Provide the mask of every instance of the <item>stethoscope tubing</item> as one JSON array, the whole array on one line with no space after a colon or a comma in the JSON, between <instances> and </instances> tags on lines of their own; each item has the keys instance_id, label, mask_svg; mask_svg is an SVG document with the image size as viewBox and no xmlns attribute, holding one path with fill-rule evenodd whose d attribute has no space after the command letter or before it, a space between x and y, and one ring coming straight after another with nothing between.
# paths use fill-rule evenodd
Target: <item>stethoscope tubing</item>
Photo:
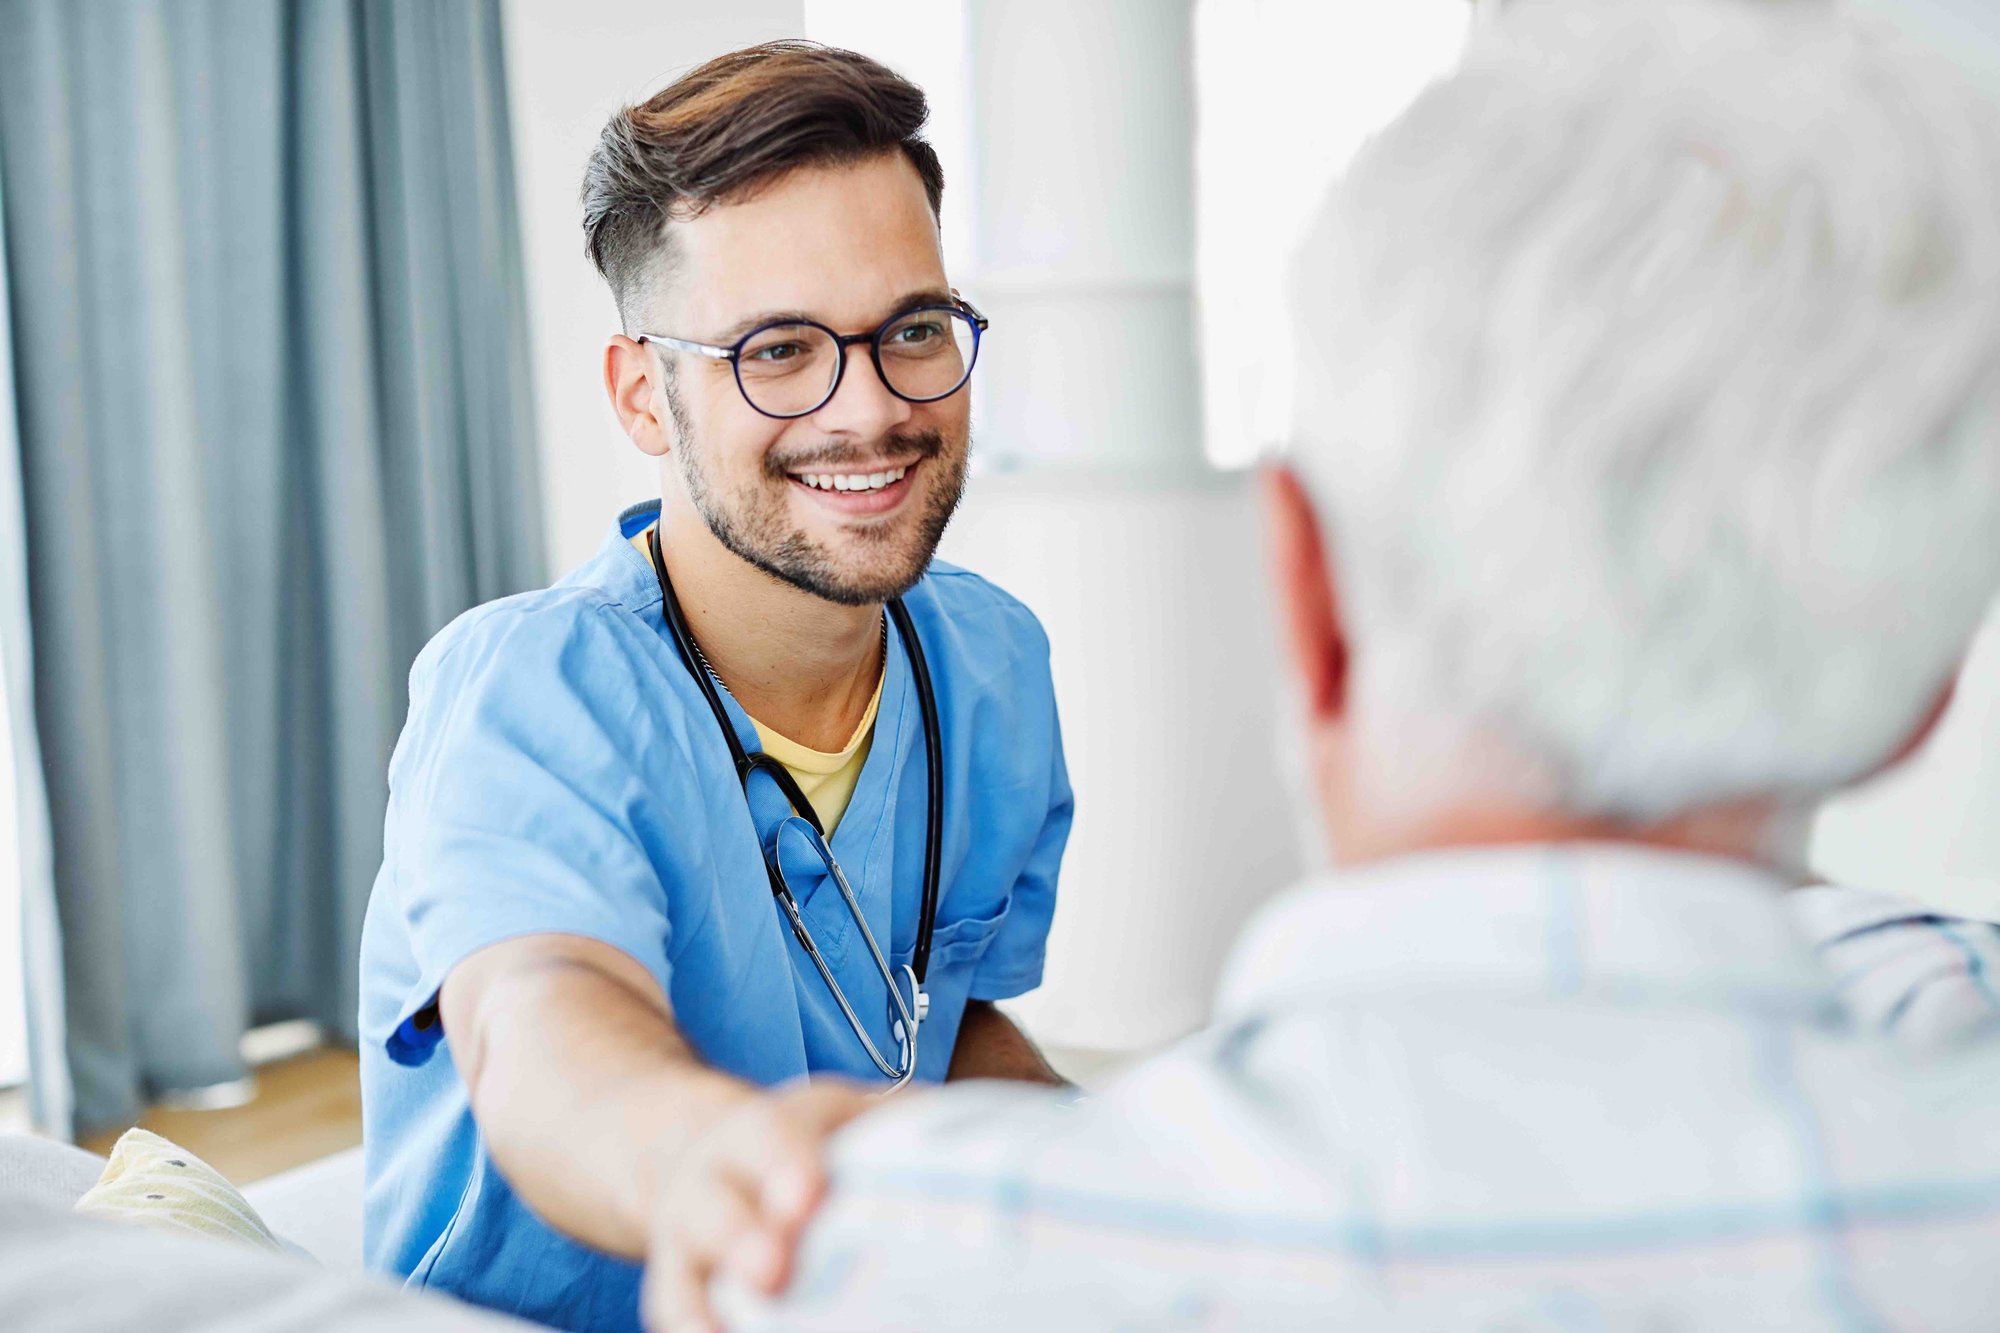
<instances>
[{"instance_id":1,"label":"stethoscope tubing","mask_svg":"<svg viewBox=\"0 0 2000 1333\"><path fill-rule=\"evenodd\" d=\"M906 1004L893 974L839 865L826 847L817 815L789 772L766 754L746 752L711 677L695 649L693 636L667 573L656 526L648 534L648 550L662 594L663 615L684 665L698 685L725 739L747 799L750 776L761 769L775 780L796 814L805 819L819 840L835 882L889 991L897 1016L895 1036L907 1048L903 1068L891 1064L881 1055L812 938L797 904L769 855L764 856L771 887L794 934L876 1068L898 1088L909 1082L915 1072L918 1031L929 1007L924 989L940 897L943 794L942 736L933 683L915 626L900 597L890 599L886 608L904 644L918 697L926 755L927 794L924 875L917 937L910 964L901 966L911 983L911 1001Z\"/></svg>"}]
</instances>

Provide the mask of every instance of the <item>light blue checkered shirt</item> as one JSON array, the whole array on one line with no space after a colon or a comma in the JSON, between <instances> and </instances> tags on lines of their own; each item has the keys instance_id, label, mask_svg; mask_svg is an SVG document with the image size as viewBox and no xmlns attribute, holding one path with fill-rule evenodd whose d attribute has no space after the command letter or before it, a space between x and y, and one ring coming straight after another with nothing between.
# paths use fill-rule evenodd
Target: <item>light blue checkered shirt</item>
<instances>
[{"instance_id":1,"label":"light blue checkered shirt","mask_svg":"<svg viewBox=\"0 0 2000 1333\"><path fill-rule=\"evenodd\" d=\"M1223 986L1215 1025L1078 1106L1030 1089L978 1084L912 1098L861 1120L838 1143L835 1192L808 1236L789 1298L773 1309L721 1292L735 1329L1093 1329L2000 1329L2000 1042L1918 1051L1992 1022L1994 994L1978 986L1992 931L1938 922L1905 905L1821 896L1804 915L1833 949L1826 967L1800 932L1783 881L1738 862L1608 845L1454 852L1412 857L1297 891L1268 908L1241 941ZM1846 965L1863 1007L1887 1022L1927 1015L1918 1044L1887 1041L1853 1019L1833 976Z\"/></svg>"}]
</instances>

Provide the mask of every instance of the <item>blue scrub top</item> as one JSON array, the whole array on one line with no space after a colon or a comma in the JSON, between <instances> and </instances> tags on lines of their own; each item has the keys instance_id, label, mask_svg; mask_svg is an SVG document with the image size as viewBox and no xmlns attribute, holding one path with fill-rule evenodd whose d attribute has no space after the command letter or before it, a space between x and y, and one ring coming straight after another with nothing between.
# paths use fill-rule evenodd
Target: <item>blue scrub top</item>
<instances>
[{"instance_id":1,"label":"blue scrub top","mask_svg":"<svg viewBox=\"0 0 2000 1333\"><path fill-rule=\"evenodd\" d=\"M758 840L788 809L767 778L752 779L753 817L721 733L667 633L654 571L626 539L656 516L652 503L627 510L595 558L552 588L475 608L438 634L413 667L409 716L392 761L384 859L367 912L361 955L361 1067L366 1148L365 1246L368 1265L491 1307L570 1329L638 1329L638 1267L597 1253L543 1225L515 1195L485 1151L445 1035L427 1012L450 969L477 949L511 937L552 931L599 938L645 965L669 995L680 1032L714 1066L766 1086L822 1071L883 1083L785 923L769 889ZM916 1078L944 1078L966 1001L1009 998L1037 986L1072 809L1042 629L1027 608L973 574L936 562L905 599L930 665L941 722L945 773L941 895ZM904 647L892 630L875 740L831 845L892 965L909 960L918 931L927 795L921 714ZM894 1052L886 990L830 878L790 874L814 938L882 1051ZM724 695L746 749L758 746L747 717Z\"/></svg>"}]
</instances>

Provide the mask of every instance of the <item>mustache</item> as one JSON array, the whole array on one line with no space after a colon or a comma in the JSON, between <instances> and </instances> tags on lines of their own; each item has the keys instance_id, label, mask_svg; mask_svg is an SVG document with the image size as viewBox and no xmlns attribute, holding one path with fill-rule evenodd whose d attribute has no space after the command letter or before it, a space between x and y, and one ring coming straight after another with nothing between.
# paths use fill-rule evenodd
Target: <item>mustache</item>
<instances>
[{"instance_id":1,"label":"mustache","mask_svg":"<svg viewBox=\"0 0 2000 1333\"><path fill-rule=\"evenodd\" d=\"M938 429L928 429L919 431L899 432L884 437L873 446L838 445L783 454L766 454L763 471L772 480L782 480L792 473L808 471L835 471L887 457L920 461L937 457L945 451L945 439Z\"/></svg>"}]
</instances>

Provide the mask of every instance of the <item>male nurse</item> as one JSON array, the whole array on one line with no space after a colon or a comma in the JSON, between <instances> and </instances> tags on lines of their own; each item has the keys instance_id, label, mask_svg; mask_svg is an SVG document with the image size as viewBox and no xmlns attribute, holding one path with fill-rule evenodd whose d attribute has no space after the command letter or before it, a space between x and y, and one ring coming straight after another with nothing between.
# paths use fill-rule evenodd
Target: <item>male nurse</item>
<instances>
[{"instance_id":1,"label":"male nurse","mask_svg":"<svg viewBox=\"0 0 2000 1333\"><path fill-rule=\"evenodd\" d=\"M970 383L987 320L948 283L939 247L940 162L920 133L927 109L920 89L859 55L791 41L719 57L610 121L588 166L582 197L589 253L615 296L624 331L604 348L606 391L630 440L659 462L662 498L620 514L595 557L549 589L476 608L438 635L413 669L409 718L392 762L384 863L369 908L361 963L368 1262L421 1285L567 1329L636 1329L642 1276L675 1328L708 1327L707 1281L722 1274L772 1292L786 1283L795 1241L824 1189L824 1140L911 1071L915 1083L977 1077L1059 1081L994 1003L1037 985L1071 810L1043 632L1026 608L977 576L932 560L967 474ZM919 1023L909 983L922 925L936 753L937 893ZM770 756L744 775L723 724L745 754ZM924 695L939 725L927 743Z\"/></svg>"}]
</instances>

